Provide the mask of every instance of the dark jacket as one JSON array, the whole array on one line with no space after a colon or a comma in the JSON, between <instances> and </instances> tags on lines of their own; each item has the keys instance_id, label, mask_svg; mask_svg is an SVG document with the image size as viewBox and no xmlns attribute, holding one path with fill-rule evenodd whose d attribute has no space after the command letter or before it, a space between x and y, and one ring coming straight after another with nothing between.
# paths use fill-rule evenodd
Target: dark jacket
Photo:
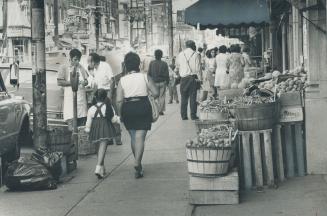
<instances>
[{"instance_id":1,"label":"dark jacket","mask_svg":"<svg viewBox=\"0 0 327 216\"><path fill-rule=\"evenodd\" d=\"M159 60L155 60L151 61L149 66L148 75L152 78L155 83L164 82L169 83L169 72L168 65L166 62Z\"/></svg>"}]
</instances>

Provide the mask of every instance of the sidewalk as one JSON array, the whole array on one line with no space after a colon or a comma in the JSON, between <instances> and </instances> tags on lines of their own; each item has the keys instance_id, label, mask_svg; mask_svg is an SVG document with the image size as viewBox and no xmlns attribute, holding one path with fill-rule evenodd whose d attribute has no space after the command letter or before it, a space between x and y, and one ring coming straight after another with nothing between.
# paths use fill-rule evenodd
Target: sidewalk
<instances>
[{"instance_id":1,"label":"sidewalk","mask_svg":"<svg viewBox=\"0 0 327 216\"><path fill-rule=\"evenodd\" d=\"M167 105L167 112L153 126L147 137L143 163L146 175L141 179L134 179L133 158L130 148L129 138L124 130L123 135L123 146L109 146L105 163L109 175L102 181L97 180L93 173L96 161L95 155L80 158L78 162L78 169L72 173L70 180L59 186L57 190L49 191L23 192L8 192L1 188L0 197L0 216L62 216L66 215L75 216L98 216L107 215L120 216L138 215L146 216L165 215L169 216L184 215L188 206L187 194L188 190L188 178L185 154L185 140L196 135L193 122L180 120L179 105Z\"/></svg>"},{"instance_id":2,"label":"sidewalk","mask_svg":"<svg viewBox=\"0 0 327 216\"><path fill-rule=\"evenodd\" d=\"M147 137L143 162L146 175L141 179L134 179L133 158L130 148L129 138L124 130L123 137L123 146L109 146L105 163L109 175L103 180L99 181L93 174L96 159L95 155L80 158L78 162L78 169L68 176L69 178L55 190L51 191L19 192L7 192L4 187L0 189L0 216L179 216L190 215L192 209L188 204L188 177L185 153L185 140L195 136L195 128L193 122L180 120L178 104L167 105L167 112L153 126ZM193 215L200 216L291 216L325 216L327 211L327 177L322 175L316 175L287 180L279 185L278 189L265 189L263 193L252 192L241 193L241 203L237 205L196 206L193 210Z\"/></svg>"}]
</instances>

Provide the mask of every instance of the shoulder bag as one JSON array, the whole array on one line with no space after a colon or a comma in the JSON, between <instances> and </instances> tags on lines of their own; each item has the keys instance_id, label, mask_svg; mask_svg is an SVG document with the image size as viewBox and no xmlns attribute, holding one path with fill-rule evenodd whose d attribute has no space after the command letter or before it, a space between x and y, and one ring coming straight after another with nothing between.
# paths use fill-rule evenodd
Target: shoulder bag
<instances>
[{"instance_id":1,"label":"shoulder bag","mask_svg":"<svg viewBox=\"0 0 327 216\"><path fill-rule=\"evenodd\" d=\"M157 102L154 97L153 97L149 91L150 90L147 90L148 94L148 98L151 105L152 111L152 122L156 122L158 120L159 116L159 106ZM147 76L145 73L144 78L144 79L147 85L148 85L148 82L145 76Z\"/></svg>"}]
</instances>

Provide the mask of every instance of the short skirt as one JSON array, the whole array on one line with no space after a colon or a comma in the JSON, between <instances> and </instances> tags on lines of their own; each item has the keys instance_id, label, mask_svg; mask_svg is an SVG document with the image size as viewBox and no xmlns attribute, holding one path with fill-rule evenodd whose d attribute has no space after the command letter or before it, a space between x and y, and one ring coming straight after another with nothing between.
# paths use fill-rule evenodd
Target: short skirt
<instances>
[{"instance_id":1,"label":"short skirt","mask_svg":"<svg viewBox=\"0 0 327 216\"><path fill-rule=\"evenodd\" d=\"M121 119L125 126L127 130L151 130L152 120L152 110L151 105L147 96L143 96L145 97L138 97L126 98L123 103L122 108L122 113L121 115L122 119Z\"/></svg>"}]
</instances>

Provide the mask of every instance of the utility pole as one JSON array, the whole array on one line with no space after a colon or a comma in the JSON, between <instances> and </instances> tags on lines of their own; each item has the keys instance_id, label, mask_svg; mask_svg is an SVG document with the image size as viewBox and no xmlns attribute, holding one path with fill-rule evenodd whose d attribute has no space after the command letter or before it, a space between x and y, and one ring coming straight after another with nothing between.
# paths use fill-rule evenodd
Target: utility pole
<instances>
[{"instance_id":1,"label":"utility pole","mask_svg":"<svg viewBox=\"0 0 327 216\"><path fill-rule=\"evenodd\" d=\"M33 59L33 67L32 81L33 89L33 135L34 145L37 149L41 147L46 148L47 146L47 113L46 94L47 96L46 87L46 76L45 53L45 35L44 12L44 0L32 0L31 3L32 10L31 11L31 29L32 37Z\"/></svg>"},{"instance_id":2,"label":"utility pole","mask_svg":"<svg viewBox=\"0 0 327 216\"><path fill-rule=\"evenodd\" d=\"M172 0L166 0L168 4L168 33L169 49L169 56L172 58L174 54L173 51L173 42L174 38L173 29L172 10Z\"/></svg>"},{"instance_id":3,"label":"utility pole","mask_svg":"<svg viewBox=\"0 0 327 216\"><path fill-rule=\"evenodd\" d=\"M58 18L59 14L58 0L54 0L54 17L53 15L54 21L54 41L56 46L58 45L59 35L58 27L59 17Z\"/></svg>"},{"instance_id":4,"label":"utility pole","mask_svg":"<svg viewBox=\"0 0 327 216\"><path fill-rule=\"evenodd\" d=\"M96 0L95 2L96 6L95 13L95 29L96 45L96 50L98 53L99 49L99 43L100 29L100 25L101 15L99 5L99 0Z\"/></svg>"}]
</instances>

